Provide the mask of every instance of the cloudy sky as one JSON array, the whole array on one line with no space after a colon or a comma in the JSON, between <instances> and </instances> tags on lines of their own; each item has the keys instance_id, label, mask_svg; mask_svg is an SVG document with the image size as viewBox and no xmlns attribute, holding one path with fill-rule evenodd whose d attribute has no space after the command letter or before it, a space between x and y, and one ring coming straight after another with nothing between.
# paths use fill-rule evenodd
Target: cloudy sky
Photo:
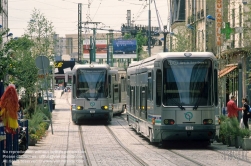
<instances>
[{"instance_id":1,"label":"cloudy sky","mask_svg":"<svg viewBox=\"0 0 251 166\"><path fill-rule=\"evenodd\" d=\"M132 20L134 20L135 24L142 25L148 25L148 20L149 0L85 0L79 1L81 0L9 0L9 14L9 24L10 32L13 33L13 37L17 37L23 35L28 23L30 20L33 9L39 9L41 13L43 13L47 19L53 23L54 29L56 33L63 37L67 34L77 34L78 12L78 3L82 3L82 20L83 22L87 21L87 16L89 19L89 21L98 22L103 22L98 27L104 26L108 29L120 30L121 25L126 22L126 18L127 10L131 10ZM157 11L159 12L160 18L161 26L167 25L168 15L168 7L167 2L170 0L156 0ZM152 21L152 26L158 26L158 24L154 2L152 1L151 5ZM92 28L94 26L90 25L88 26Z\"/></svg>"}]
</instances>

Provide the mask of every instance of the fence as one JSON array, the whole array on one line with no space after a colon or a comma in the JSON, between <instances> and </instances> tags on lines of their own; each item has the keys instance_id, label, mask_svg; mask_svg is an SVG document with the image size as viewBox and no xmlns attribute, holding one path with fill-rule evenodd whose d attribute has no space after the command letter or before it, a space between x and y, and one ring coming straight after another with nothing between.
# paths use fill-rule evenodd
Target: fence
<instances>
[{"instance_id":1,"label":"fence","mask_svg":"<svg viewBox=\"0 0 251 166\"><path fill-rule=\"evenodd\" d=\"M4 132L4 127L1 123L0 126L0 165L3 165L4 162L6 166L12 165L12 161L17 160L17 159L19 155L19 146L18 141L19 131L17 128L16 133L17 134L8 134ZM26 145L26 149L28 149L28 120L22 119L20 120L18 120L19 126L24 128L26 135L26 140L27 138Z\"/></svg>"}]
</instances>

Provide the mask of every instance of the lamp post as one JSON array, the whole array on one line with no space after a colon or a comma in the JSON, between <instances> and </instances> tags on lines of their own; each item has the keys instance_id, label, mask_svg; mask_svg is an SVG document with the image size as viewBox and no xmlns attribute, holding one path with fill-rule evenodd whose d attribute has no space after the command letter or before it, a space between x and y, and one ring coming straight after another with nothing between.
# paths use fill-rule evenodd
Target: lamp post
<instances>
[{"instance_id":1,"label":"lamp post","mask_svg":"<svg viewBox=\"0 0 251 166\"><path fill-rule=\"evenodd\" d=\"M164 33L164 45L163 52L167 52L166 45L166 39L167 35L169 32L167 30L167 26L164 26L163 35Z\"/></svg>"}]
</instances>

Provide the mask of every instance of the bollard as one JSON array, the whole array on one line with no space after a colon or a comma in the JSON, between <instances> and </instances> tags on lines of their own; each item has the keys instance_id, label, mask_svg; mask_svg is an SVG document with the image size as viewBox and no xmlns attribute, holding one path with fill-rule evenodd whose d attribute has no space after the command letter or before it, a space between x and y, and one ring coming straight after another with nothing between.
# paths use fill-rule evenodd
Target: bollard
<instances>
[{"instance_id":1,"label":"bollard","mask_svg":"<svg viewBox=\"0 0 251 166\"><path fill-rule=\"evenodd\" d=\"M4 145L4 141L6 137L4 131L4 127L1 123L0 128L0 165L4 164L3 163L3 158L4 160L3 155Z\"/></svg>"},{"instance_id":2,"label":"bollard","mask_svg":"<svg viewBox=\"0 0 251 166\"><path fill-rule=\"evenodd\" d=\"M12 158L11 152L13 148L12 147L13 143L12 138L12 134L10 134L6 133L6 150L4 152L4 157L5 155L4 161L5 159L6 166L8 166L12 165L12 160L11 156Z\"/></svg>"},{"instance_id":3,"label":"bollard","mask_svg":"<svg viewBox=\"0 0 251 166\"><path fill-rule=\"evenodd\" d=\"M18 139L19 130L17 128L16 130L16 134L12 134L13 142L13 147L12 152L13 150L12 156L13 154L13 160L17 160L19 153L18 154L19 150Z\"/></svg>"}]
</instances>

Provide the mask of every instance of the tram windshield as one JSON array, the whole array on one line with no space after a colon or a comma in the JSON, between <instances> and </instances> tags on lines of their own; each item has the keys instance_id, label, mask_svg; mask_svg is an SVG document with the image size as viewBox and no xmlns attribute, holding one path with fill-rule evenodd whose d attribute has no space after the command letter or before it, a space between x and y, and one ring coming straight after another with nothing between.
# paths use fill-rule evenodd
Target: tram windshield
<instances>
[{"instance_id":1,"label":"tram windshield","mask_svg":"<svg viewBox=\"0 0 251 166\"><path fill-rule=\"evenodd\" d=\"M213 83L212 70L212 64L211 60L206 59L191 59L187 60L179 59L169 59L164 61L163 78L163 104L166 106L177 106L181 107L186 106L192 106L197 108L199 106L207 106L212 105L212 92L213 88L212 87Z\"/></svg>"},{"instance_id":2,"label":"tram windshield","mask_svg":"<svg viewBox=\"0 0 251 166\"><path fill-rule=\"evenodd\" d=\"M108 87L107 77L107 73L105 69L79 69L77 72L77 93L76 93L78 98L84 98L88 99L91 98L95 98L97 99L101 97L107 97L107 91L105 87Z\"/></svg>"}]
</instances>

